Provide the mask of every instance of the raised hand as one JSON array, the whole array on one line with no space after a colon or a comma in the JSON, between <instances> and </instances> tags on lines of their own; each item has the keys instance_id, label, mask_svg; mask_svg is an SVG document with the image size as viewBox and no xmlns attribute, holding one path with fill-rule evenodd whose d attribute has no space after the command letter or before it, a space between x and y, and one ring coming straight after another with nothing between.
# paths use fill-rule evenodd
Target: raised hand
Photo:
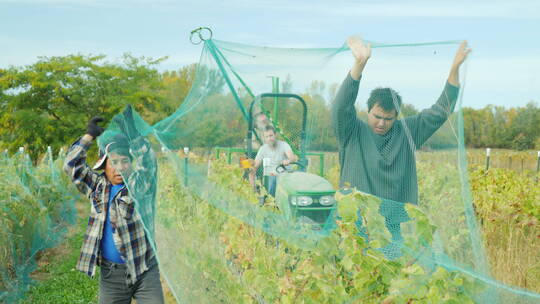
<instances>
[{"instance_id":1,"label":"raised hand","mask_svg":"<svg viewBox=\"0 0 540 304\"><path fill-rule=\"evenodd\" d=\"M448 81L451 85L455 86L459 86L460 85L459 80L459 69L461 65L466 59L468 55L472 50L468 47L468 43L465 39L459 46L455 56L454 61L452 65L448 79Z\"/></svg>"},{"instance_id":2,"label":"raised hand","mask_svg":"<svg viewBox=\"0 0 540 304\"><path fill-rule=\"evenodd\" d=\"M104 128L98 125L98 123L102 122L105 120L101 117L94 117L88 122L87 127L87 134L91 135L94 139L101 135L104 131Z\"/></svg>"},{"instance_id":3,"label":"raised hand","mask_svg":"<svg viewBox=\"0 0 540 304\"><path fill-rule=\"evenodd\" d=\"M356 61L360 63L365 63L370 58L371 54L371 44L364 44L364 43L360 37L356 36L352 36L347 39L347 43Z\"/></svg>"},{"instance_id":4,"label":"raised hand","mask_svg":"<svg viewBox=\"0 0 540 304\"><path fill-rule=\"evenodd\" d=\"M453 65L458 68L466 59L468 55L472 50L472 49L468 47L468 43L465 39L460 45L456 53L454 60Z\"/></svg>"}]
</instances>

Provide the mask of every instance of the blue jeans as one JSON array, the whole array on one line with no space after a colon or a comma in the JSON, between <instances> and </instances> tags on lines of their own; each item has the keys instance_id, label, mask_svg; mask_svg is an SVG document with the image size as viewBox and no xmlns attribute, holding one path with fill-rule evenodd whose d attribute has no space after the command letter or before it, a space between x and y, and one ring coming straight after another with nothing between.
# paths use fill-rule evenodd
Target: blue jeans
<instances>
[{"instance_id":1,"label":"blue jeans","mask_svg":"<svg viewBox=\"0 0 540 304\"><path fill-rule=\"evenodd\" d=\"M130 304L132 299L136 299L138 304L164 303L163 293L160 278L159 268L157 263L150 267L147 271L143 273L139 280L134 285L128 285L126 281L127 273L127 268L125 264L118 264L107 261L104 259L101 265L101 272L99 286L99 303L103 304L107 303Z\"/></svg>"},{"instance_id":2,"label":"blue jeans","mask_svg":"<svg viewBox=\"0 0 540 304\"><path fill-rule=\"evenodd\" d=\"M269 194L274 197L275 196L277 181L277 176L263 176L264 186Z\"/></svg>"}]
</instances>

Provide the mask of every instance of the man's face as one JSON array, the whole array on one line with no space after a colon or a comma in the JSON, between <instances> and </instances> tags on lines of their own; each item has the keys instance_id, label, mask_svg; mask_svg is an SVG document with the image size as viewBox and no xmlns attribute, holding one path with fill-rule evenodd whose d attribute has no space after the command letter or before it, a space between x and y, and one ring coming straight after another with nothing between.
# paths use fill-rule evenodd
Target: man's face
<instances>
[{"instance_id":1,"label":"man's face","mask_svg":"<svg viewBox=\"0 0 540 304\"><path fill-rule=\"evenodd\" d=\"M376 103L371 109L368 113L368 124L372 131L377 134L382 135L386 134L390 130L394 123L396 119L397 113L395 109L391 110L390 112L386 111Z\"/></svg>"},{"instance_id":2,"label":"man's face","mask_svg":"<svg viewBox=\"0 0 540 304\"><path fill-rule=\"evenodd\" d=\"M121 184L124 182L121 173L125 176L129 176L131 169L131 161L129 157L115 153L116 152L111 152L107 157L105 168L105 174L108 180L114 185Z\"/></svg>"},{"instance_id":3,"label":"man's face","mask_svg":"<svg viewBox=\"0 0 540 304\"><path fill-rule=\"evenodd\" d=\"M264 132L264 139L265 143L273 147L276 145L276 135L274 131L270 130Z\"/></svg>"}]
</instances>

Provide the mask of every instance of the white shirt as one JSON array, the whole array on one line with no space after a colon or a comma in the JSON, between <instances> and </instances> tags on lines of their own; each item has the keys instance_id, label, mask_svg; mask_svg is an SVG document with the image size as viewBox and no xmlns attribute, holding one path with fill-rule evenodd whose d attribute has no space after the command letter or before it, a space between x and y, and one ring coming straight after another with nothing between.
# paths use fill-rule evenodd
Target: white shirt
<instances>
[{"instance_id":1,"label":"white shirt","mask_svg":"<svg viewBox=\"0 0 540 304\"><path fill-rule=\"evenodd\" d=\"M277 140L275 148L265 143L259 150L255 158L256 161L262 161L263 167L263 171L265 176L277 174L276 169L283 161L288 159L287 154L290 151L292 154L292 150L289 144L283 141Z\"/></svg>"}]
</instances>

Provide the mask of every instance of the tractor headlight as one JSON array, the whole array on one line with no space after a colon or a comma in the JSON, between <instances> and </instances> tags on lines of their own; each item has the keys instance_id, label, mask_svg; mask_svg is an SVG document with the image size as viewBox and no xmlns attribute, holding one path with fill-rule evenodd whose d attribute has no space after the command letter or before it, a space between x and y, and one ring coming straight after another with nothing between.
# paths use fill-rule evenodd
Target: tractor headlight
<instances>
[{"instance_id":1,"label":"tractor headlight","mask_svg":"<svg viewBox=\"0 0 540 304\"><path fill-rule=\"evenodd\" d=\"M297 197L292 197L291 201L292 205L296 205L302 207L308 206L312 204L313 203L313 199L311 197L307 196L295 196Z\"/></svg>"},{"instance_id":2,"label":"tractor headlight","mask_svg":"<svg viewBox=\"0 0 540 304\"><path fill-rule=\"evenodd\" d=\"M324 196L320 197L319 202L321 205L325 206L329 206L334 204L335 202L335 200L333 196L331 196L327 195L329 196Z\"/></svg>"}]
</instances>

